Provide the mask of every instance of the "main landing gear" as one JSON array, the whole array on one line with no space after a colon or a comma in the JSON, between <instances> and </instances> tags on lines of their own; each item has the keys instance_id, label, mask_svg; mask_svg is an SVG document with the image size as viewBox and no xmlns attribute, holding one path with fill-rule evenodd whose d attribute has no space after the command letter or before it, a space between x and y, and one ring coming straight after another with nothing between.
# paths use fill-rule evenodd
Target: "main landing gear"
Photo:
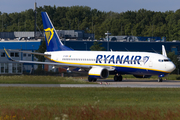
<instances>
[{"instance_id":1,"label":"main landing gear","mask_svg":"<svg viewBox=\"0 0 180 120\"><path fill-rule=\"evenodd\" d=\"M98 80L95 78L88 77L88 81L91 82L96 82Z\"/></svg>"},{"instance_id":2,"label":"main landing gear","mask_svg":"<svg viewBox=\"0 0 180 120\"><path fill-rule=\"evenodd\" d=\"M123 79L121 75L117 74L114 76L114 81L122 81L122 79Z\"/></svg>"},{"instance_id":3,"label":"main landing gear","mask_svg":"<svg viewBox=\"0 0 180 120\"><path fill-rule=\"evenodd\" d=\"M161 78L162 77L158 78L158 82L162 82L164 80Z\"/></svg>"}]
</instances>

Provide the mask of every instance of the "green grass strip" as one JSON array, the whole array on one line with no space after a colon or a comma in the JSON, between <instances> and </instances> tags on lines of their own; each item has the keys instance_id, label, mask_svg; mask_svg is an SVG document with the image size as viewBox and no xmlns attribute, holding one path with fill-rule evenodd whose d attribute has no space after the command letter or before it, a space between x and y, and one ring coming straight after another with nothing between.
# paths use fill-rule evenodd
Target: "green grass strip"
<instances>
[{"instance_id":1,"label":"green grass strip","mask_svg":"<svg viewBox=\"0 0 180 120\"><path fill-rule=\"evenodd\" d=\"M149 119L180 119L179 111L180 112L179 104L180 106L180 88L37 88L15 87L0 87L0 119L27 119L25 120L40 119L46 120L53 119L82 119L93 119L106 120L112 119L116 120L121 119L136 119L140 120Z\"/></svg>"},{"instance_id":2,"label":"green grass strip","mask_svg":"<svg viewBox=\"0 0 180 120\"><path fill-rule=\"evenodd\" d=\"M16 75L12 76L0 76L0 84L90 84L89 82L84 80L84 79L88 79L86 78L77 77L75 78L71 77L67 77L53 76L37 76L19 75Z\"/></svg>"}]
</instances>

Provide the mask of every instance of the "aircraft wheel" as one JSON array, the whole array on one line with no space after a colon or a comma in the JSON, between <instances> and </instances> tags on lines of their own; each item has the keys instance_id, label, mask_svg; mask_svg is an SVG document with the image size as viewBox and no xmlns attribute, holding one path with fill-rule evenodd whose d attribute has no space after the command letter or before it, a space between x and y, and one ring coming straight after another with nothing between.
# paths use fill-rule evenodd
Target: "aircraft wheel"
<instances>
[{"instance_id":1,"label":"aircraft wheel","mask_svg":"<svg viewBox=\"0 0 180 120\"><path fill-rule=\"evenodd\" d=\"M115 75L114 77L114 81L118 81L118 76Z\"/></svg>"},{"instance_id":2,"label":"aircraft wheel","mask_svg":"<svg viewBox=\"0 0 180 120\"><path fill-rule=\"evenodd\" d=\"M114 81L122 81L122 76L120 75L115 75L114 77Z\"/></svg>"},{"instance_id":3,"label":"aircraft wheel","mask_svg":"<svg viewBox=\"0 0 180 120\"><path fill-rule=\"evenodd\" d=\"M95 82L98 80L95 78L94 77L92 81Z\"/></svg>"},{"instance_id":4,"label":"aircraft wheel","mask_svg":"<svg viewBox=\"0 0 180 120\"><path fill-rule=\"evenodd\" d=\"M93 78L89 77L88 76L88 81L91 82L93 81Z\"/></svg>"},{"instance_id":5,"label":"aircraft wheel","mask_svg":"<svg viewBox=\"0 0 180 120\"><path fill-rule=\"evenodd\" d=\"M162 82L163 81L161 77L160 79L159 77L158 82Z\"/></svg>"},{"instance_id":6,"label":"aircraft wheel","mask_svg":"<svg viewBox=\"0 0 180 120\"><path fill-rule=\"evenodd\" d=\"M122 81L122 76L120 74L118 77L118 81Z\"/></svg>"}]
</instances>

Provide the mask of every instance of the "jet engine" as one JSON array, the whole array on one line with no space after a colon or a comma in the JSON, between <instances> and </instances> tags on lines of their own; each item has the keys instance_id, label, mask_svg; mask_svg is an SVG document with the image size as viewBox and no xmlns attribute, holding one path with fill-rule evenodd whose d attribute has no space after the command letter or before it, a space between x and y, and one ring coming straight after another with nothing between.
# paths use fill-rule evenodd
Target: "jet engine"
<instances>
[{"instance_id":1,"label":"jet engine","mask_svg":"<svg viewBox=\"0 0 180 120\"><path fill-rule=\"evenodd\" d=\"M88 75L90 76L88 77L95 78L103 78L101 79L106 78L109 76L109 72L106 68L100 67L94 67L90 69Z\"/></svg>"}]
</instances>

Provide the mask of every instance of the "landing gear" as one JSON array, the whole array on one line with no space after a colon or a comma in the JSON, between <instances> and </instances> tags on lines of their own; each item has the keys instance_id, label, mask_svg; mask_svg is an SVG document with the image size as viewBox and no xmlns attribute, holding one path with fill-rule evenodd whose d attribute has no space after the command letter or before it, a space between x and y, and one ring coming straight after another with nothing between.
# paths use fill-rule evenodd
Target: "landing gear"
<instances>
[{"instance_id":1,"label":"landing gear","mask_svg":"<svg viewBox=\"0 0 180 120\"><path fill-rule=\"evenodd\" d=\"M93 82L96 82L98 80L95 78L93 78Z\"/></svg>"},{"instance_id":2,"label":"landing gear","mask_svg":"<svg viewBox=\"0 0 180 120\"><path fill-rule=\"evenodd\" d=\"M164 80L162 78L158 78L158 82L162 82Z\"/></svg>"},{"instance_id":3,"label":"landing gear","mask_svg":"<svg viewBox=\"0 0 180 120\"><path fill-rule=\"evenodd\" d=\"M114 81L122 81L122 76L118 74L114 76Z\"/></svg>"},{"instance_id":4,"label":"landing gear","mask_svg":"<svg viewBox=\"0 0 180 120\"><path fill-rule=\"evenodd\" d=\"M91 82L96 82L98 80L95 78L88 77L88 81Z\"/></svg>"}]
</instances>

